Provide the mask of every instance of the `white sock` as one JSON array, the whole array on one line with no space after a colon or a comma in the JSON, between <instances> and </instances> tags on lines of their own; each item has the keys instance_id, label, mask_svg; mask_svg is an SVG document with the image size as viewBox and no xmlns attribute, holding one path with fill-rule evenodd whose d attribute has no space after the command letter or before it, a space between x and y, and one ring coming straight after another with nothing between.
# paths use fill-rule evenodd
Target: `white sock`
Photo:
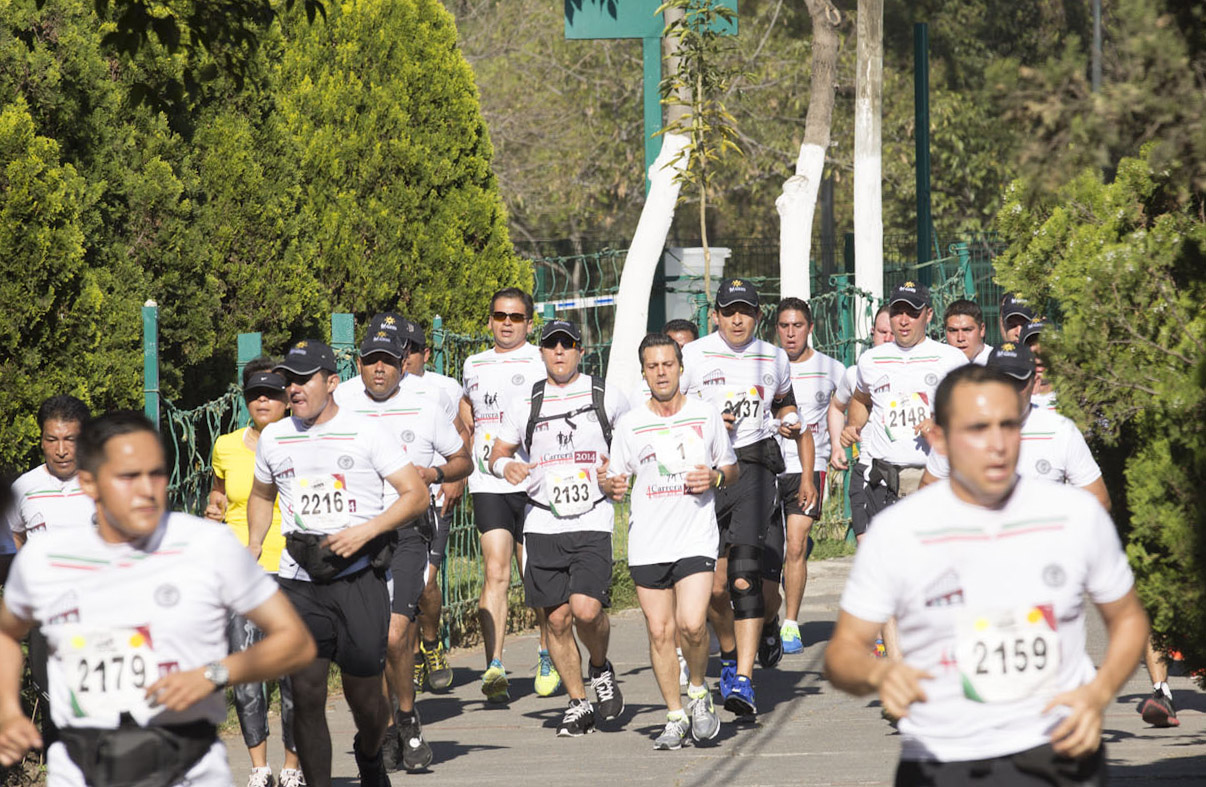
<instances>
[{"instance_id":1,"label":"white sock","mask_svg":"<svg viewBox=\"0 0 1206 787\"><path fill-rule=\"evenodd\" d=\"M708 695L708 691L706 686L700 685L692 685L694 684L688 686L688 696L692 699L697 699Z\"/></svg>"},{"instance_id":2,"label":"white sock","mask_svg":"<svg viewBox=\"0 0 1206 787\"><path fill-rule=\"evenodd\" d=\"M1170 688L1166 682L1153 683L1154 690L1162 692L1166 698L1171 699L1172 697Z\"/></svg>"}]
</instances>

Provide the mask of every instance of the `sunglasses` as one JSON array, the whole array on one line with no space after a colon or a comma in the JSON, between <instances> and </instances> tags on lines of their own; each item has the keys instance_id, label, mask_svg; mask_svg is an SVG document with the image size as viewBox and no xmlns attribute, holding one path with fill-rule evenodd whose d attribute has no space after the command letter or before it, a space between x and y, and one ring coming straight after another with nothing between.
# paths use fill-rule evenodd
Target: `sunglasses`
<instances>
[{"instance_id":1,"label":"sunglasses","mask_svg":"<svg viewBox=\"0 0 1206 787\"><path fill-rule=\"evenodd\" d=\"M732 317L739 313L749 316L753 316L758 314L758 309L747 304L733 304L719 308L719 313L725 317Z\"/></svg>"},{"instance_id":2,"label":"sunglasses","mask_svg":"<svg viewBox=\"0 0 1206 787\"><path fill-rule=\"evenodd\" d=\"M317 372L313 372L309 374L303 375L295 373L286 370L282 370L278 373L285 378L287 384L295 384L299 386L304 386L310 381Z\"/></svg>"},{"instance_id":3,"label":"sunglasses","mask_svg":"<svg viewBox=\"0 0 1206 787\"><path fill-rule=\"evenodd\" d=\"M541 341L541 347L545 349L554 349L560 346L568 350L578 349L579 345L577 341L571 338L562 336L554 336Z\"/></svg>"},{"instance_id":4,"label":"sunglasses","mask_svg":"<svg viewBox=\"0 0 1206 787\"><path fill-rule=\"evenodd\" d=\"M508 322L517 324L521 324L529 320L526 314L513 312L511 313L500 311L494 311L491 316L497 322L503 323Z\"/></svg>"},{"instance_id":5,"label":"sunglasses","mask_svg":"<svg viewBox=\"0 0 1206 787\"><path fill-rule=\"evenodd\" d=\"M261 398L267 398L272 400L285 401L287 398L285 391L280 391L273 389L259 388L245 391L244 396L246 402L249 403L256 401Z\"/></svg>"}]
</instances>

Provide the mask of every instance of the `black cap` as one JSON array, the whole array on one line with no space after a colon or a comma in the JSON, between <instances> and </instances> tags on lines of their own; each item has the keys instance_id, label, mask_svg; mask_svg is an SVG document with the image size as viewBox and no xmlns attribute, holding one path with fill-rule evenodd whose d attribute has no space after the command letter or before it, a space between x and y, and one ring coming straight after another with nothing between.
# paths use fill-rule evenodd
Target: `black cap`
<instances>
[{"instance_id":1,"label":"black cap","mask_svg":"<svg viewBox=\"0 0 1206 787\"><path fill-rule=\"evenodd\" d=\"M297 342L286 352L284 360L274 367L274 371L282 369L300 375L312 374L320 370L324 370L333 373L337 371L334 353L328 345L316 340L308 339Z\"/></svg>"},{"instance_id":2,"label":"black cap","mask_svg":"<svg viewBox=\"0 0 1206 787\"><path fill-rule=\"evenodd\" d=\"M889 306L897 302L904 302L916 309L920 310L931 305L930 292L927 287L910 280L894 287L887 302Z\"/></svg>"},{"instance_id":3,"label":"black cap","mask_svg":"<svg viewBox=\"0 0 1206 787\"><path fill-rule=\"evenodd\" d=\"M1015 379L1022 381L1029 380L1034 373L1035 366L1033 354L1024 345L1007 342L998 347L993 349L986 363L987 367L994 368Z\"/></svg>"},{"instance_id":4,"label":"black cap","mask_svg":"<svg viewBox=\"0 0 1206 787\"><path fill-rule=\"evenodd\" d=\"M1042 330L1046 325L1046 321L1041 319L1037 319L1029 322L1020 329L1019 342L1024 345L1028 345L1031 340L1038 337Z\"/></svg>"},{"instance_id":5,"label":"black cap","mask_svg":"<svg viewBox=\"0 0 1206 787\"><path fill-rule=\"evenodd\" d=\"M424 332L422 328L417 322L407 319L403 319L400 334L403 341L408 343L413 347L418 348L422 348L426 347L426 341Z\"/></svg>"},{"instance_id":6,"label":"black cap","mask_svg":"<svg viewBox=\"0 0 1206 787\"><path fill-rule=\"evenodd\" d=\"M379 331L385 331L400 344L404 342L403 327L406 319L396 312L377 313L370 319L366 336L371 335Z\"/></svg>"},{"instance_id":7,"label":"black cap","mask_svg":"<svg viewBox=\"0 0 1206 787\"><path fill-rule=\"evenodd\" d=\"M360 356L364 357L373 353L382 352L400 359L404 356L403 346L396 331L392 333L387 330L379 328L367 334L360 346Z\"/></svg>"},{"instance_id":8,"label":"black cap","mask_svg":"<svg viewBox=\"0 0 1206 787\"><path fill-rule=\"evenodd\" d=\"M752 283L743 279L726 279L718 286L715 302L716 308L723 308L736 303L744 303L757 308L759 307L759 294Z\"/></svg>"},{"instance_id":9,"label":"black cap","mask_svg":"<svg viewBox=\"0 0 1206 787\"><path fill-rule=\"evenodd\" d=\"M280 375L274 372L266 371L260 371L252 374L246 385L243 388L245 393L255 390L270 390L276 392L283 392L287 386L286 380Z\"/></svg>"},{"instance_id":10,"label":"black cap","mask_svg":"<svg viewBox=\"0 0 1206 787\"><path fill-rule=\"evenodd\" d=\"M1035 320L1035 316L1033 312L1027 304L1025 300L1012 293L1008 293L1003 296L1000 308L1000 319L1003 324L1011 317L1016 316L1023 316L1028 322Z\"/></svg>"},{"instance_id":11,"label":"black cap","mask_svg":"<svg viewBox=\"0 0 1206 787\"><path fill-rule=\"evenodd\" d=\"M565 320L552 320L544 324L541 333L541 342L557 334L563 334L568 336L576 342L581 342L581 334L577 326L574 322Z\"/></svg>"}]
</instances>

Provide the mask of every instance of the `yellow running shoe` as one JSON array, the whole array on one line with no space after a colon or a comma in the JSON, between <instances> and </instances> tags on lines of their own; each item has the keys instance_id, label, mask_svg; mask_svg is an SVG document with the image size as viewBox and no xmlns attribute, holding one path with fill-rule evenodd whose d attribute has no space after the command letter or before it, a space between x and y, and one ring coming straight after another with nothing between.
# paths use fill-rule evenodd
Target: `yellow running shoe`
<instances>
[{"instance_id":1,"label":"yellow running shoe","mask_svg":"<svg viewBox=\"0 0 1206 787\"><path fill-rule=\"evenodd\" d=\"M534 682L536 694L541 697L549 697L556 693L562 684L559 674L553 664L547 650L540 650L536 676Z\"/></svg>"},{"instance_id":2,"label":"yellow running shoe","mask_svg":"<svg viewBox=\"0 0 1206 787\"><path fill-rule=\"evenodd\" d=\"M496 703L504 703L509 701L508 682L505 669L499 659L494 659L482 676L482 683L481 690L489 702Z\"/></svg>"},{"instance_id":3,"label":"yellow running shoe","mask_svg":"<svg viewBox=\"0 0 1206 787\"><path fill-rule=\"evenodd\" d=\"M415 660L413 672L413 682L415 693L421 693L425 691L425 683L428 678L428 669L426 661L423 659L421 653Z\"/></svg>"}]
</instances>

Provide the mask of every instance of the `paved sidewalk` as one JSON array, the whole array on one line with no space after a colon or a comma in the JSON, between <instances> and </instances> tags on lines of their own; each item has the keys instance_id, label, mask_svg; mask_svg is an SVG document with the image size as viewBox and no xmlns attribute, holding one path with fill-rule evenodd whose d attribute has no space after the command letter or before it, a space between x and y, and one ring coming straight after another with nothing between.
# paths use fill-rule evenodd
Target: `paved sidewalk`
<instances>
[{"instance_id":1,"label":"paved sidewalk","mask_svg":"<svg viewBox=\"0 0 1206 787\"><path fill-rule=\"evenodd\" d=\"M504 661L512 672L512 702L506 707L487 706L479 690L480 650L459 651L451 659L457 677L449 694L420 694L418 706L436 759L428 774L394 773L394 783L457 785L611 784L634 785L863 785L891 783L899 749L894 731L882 720L874 699L855 699L836 691L820 677L822 653L836 618L838 601L852 558L811 563L801 629L806 648L802 654L786 656L776 669L754 672L760 716L757 725L736 725L722 709L723 730L713 745L670 752L653 752L651 741L665 723L664 709L649 667L646 635L639 609L613 614L611 652L627 706L621 721L580 739L556 739L555 728L566 702L564 695L541 699L531 691L538 643L534 634L509 637ZM1106 736L1113 783L1206 784L1206 695L1197 691L1186 677L1171 678L1182 726L1164 731L1145 726L1135 709L1139 698L1151 692L1145 669L1140 668L1106 716ZM331 701L329 719L335 747L335 785L358 785L351 747L354 728L342 697ZM238 732L226 739L236 783L242 786L250 766ZM1091 653L1098 659L1104 650L1103 629L1094 612L1089 633ZM280 767L280 740L275 720L269 746L272 765ZM713 658L710 685L715 685L717 665Z\"/></svg>"}]
</instances>

